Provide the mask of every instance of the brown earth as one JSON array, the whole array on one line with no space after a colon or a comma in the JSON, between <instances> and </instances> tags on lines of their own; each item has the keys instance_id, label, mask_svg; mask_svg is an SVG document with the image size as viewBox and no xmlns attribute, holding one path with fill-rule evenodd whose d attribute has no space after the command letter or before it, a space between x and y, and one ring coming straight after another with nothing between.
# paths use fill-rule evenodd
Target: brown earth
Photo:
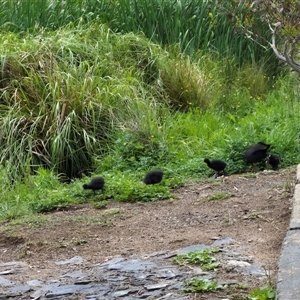
<instances>
[{"instance_id":1,"label":"brown earth","mask_svg":"<svg viewBox=\"0 0 300 300\"><path fill-rule=\"evenodd\" d=\"M87 264L101 263L115 256L143 255L152 252L162 250L173 250L196 244L211 244L216 239L224 237L230 237L234 239L236 244L241 246L247 255L253 256L255 260L265 265L268 270L272 271L274 281L282 242L285 236L289 222L291 210L296 167L276 171L261 172L254 174L244 174L229 176L195 184L191 184L174 191L174 199L148 203L122 203L110 202L107 208L103 210L97 210L88 204L75 206L63 211L40 215L35 219L22 224L2 223L0 231L0 261L4 262L17 261L25 262L29 268L23 281L31 279L38 274L40 279L50 278L59 272L59 267L52 262L62 260L78 255L85 258ZM231 195L228 199L211 200L210 197L221 197L221 193ZM213 299L202 296L192 299Z\"/></svg>"}]
</instances>

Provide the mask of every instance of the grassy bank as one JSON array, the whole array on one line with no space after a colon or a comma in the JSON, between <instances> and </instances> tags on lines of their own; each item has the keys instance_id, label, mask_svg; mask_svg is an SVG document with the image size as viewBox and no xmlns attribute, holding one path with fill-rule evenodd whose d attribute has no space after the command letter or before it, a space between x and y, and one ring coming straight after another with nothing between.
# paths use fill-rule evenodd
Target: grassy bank
<instances>
[{"instance_id":1,"label":"grassy bank","mask_svg":"<svg viewBox=\"0 0 300 300\"><path fill-rule=\"evenodd\" d=\"M54 31L41 30L32 34L6 32L1 34L1 54L0 159L2 164L1 179L2 186L1 219L9 219L74 203L93 201L94 197L82 192L81 187L86 175L101 174L106 178L107 186L104 194L97 198L102 200L113 199L120 201L149 201L171 197L170 188L181 185L186 181L206 178L209 172L202 158L221 158L227 161L229 173L245 172L249 169L244 160L244 152L251 143L262 141L272 144L272 152L282 156L282 168L299 162L299 108L296 78L291 73L277 78L269 77L262 65L253 63L238 67L235 58L228 56L224 58L198 51L191 56L184 55L175 45L168 50L150 41L142 35L115 33L105 26L98 23L90 23L86 25L69 25ZM165 179L161 185L152 187L144 186L141 181L146 171L155 167L165 170ZM69 184L62 184L58 177L65 179L80 178Z\"/></svg>"},{"instance_id":2,"label":"grassy bank","mask_svg":"<svg viewBox=\"0 0 300 300\"><path fill-rule=\"evenodd\" d=\"M277 71L277 60L270 49L263 48L246 36L236 31L235 23L249 18L251 14L247 5L230 1L183 0L172 0L168 1L158 0L124 0L120 1L102 0L67 0L63 1L49 0L32 1L28 0L21 1L17 0L0 0L0 25L2 29L17 32L37 32L40 27L54 31L69 24L87 24L91 22L100 22L107 25L111 30L125 34L132 32L136 34L143 32L146 37L154 42L164 46L177 45L183 53L193 54L199 50L208 53L234 57L236 63L241 66L245 63L255 63L263 64L270 74ZM266 26L257 19L251 19L253 35L258 37L260 41L268 40L269 30L262 27Z\"/></svg>"}]
</instances>

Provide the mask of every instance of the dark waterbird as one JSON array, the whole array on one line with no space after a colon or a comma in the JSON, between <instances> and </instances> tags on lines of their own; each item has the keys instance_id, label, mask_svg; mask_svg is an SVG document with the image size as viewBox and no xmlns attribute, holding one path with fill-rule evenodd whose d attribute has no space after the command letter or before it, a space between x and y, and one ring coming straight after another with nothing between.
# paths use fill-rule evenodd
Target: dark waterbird
<instances>
[{"instance_id":1,"label":"dark waterbird","mask_svg":"<svg viewBox=\"0 0 300 300\"><path fill-rule=\"evenodd\" d=\"M224 161L218 159L212 160L210 160L206 158L205 157L204 161L207 165L210 168L216 172L216 176L220 175L220 174L222 171L225 176L225 169L227 165Z\"/></svg>"},{"instance_id":2,"label":"dark waterbird","mask_svg":"<svg viewBox=\"0 0 300 300\"><path fill-rule=\"evenodd\" d=\"M143 182L146 184L156 184L161 182L163 177L163 172L160 170L153 170L149 172L145 175Z\"/></svg>"},{"instance_id":3,"label":"dark waterbird","mask_svg":"<svg viewBox=\"0 0 300 300\"><path fill-rule=\"evenodd\" d=\"M245 153L246 160L247 162L252 164L252 166L251 171L254 172L254 170L256 163L263 161L267 156L267 152L271 145L270 144L266 144L262 142L258 142L258 143L252 145Z\"/></svg>"},{"instance_id":4,"label":"dark waterbird","mask_svg":"<svg viewBox=\"0 0 300 300\"><path fill-rule=\"evenodd\" d=\"M271 166L273 170L277 170L279 165L281 162L281 160L279 156L274 154L270 154L267 159L267 165L271 165Z\"/></svg>"},{"instance_id":5,"label":"dark waterbird","mask_svg":"<svg viewBox=\"0 0 300 300\"><path fill-rule=\"evenodd\" d=\"M105 181L103 177L96 177L92 179L91 180L88 184L84 184L83 187L83 189L89 189L94 191L94 194L96 190L101 190L103 193Z\"/></svg>"}]
</instances>

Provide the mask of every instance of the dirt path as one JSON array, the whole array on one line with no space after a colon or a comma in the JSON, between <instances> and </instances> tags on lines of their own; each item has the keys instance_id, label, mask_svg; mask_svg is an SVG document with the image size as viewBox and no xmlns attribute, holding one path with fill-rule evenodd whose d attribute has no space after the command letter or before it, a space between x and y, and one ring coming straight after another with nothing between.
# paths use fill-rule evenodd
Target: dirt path
<instances>
[{"instance_id":1,"label":"dirt path","mask_svg":"<svg viewBox=\"0 0 300 300\"><path fill-rule=\"evenodd\" d=\"M119 203L111 202L106 210L96 210L87 204L69 208L65 211L58 211L50 214L40 215L35 222L20 225L2 224L0 232L0 262L22 261L30 267L26 275L26 281L38 274L41 279L49 278L60 269L52 262L66 259L78 255L84 257L88 263L100 263L116 256L129 256L133 254L139 255L162 250L173 250L196 244L211 244L217 239L231 237L244 253L253 257L262 264L275 275L282 242L285 235L289 222L296 168L292 167L287 169L271 172L259 172L254 178L252 174L234 175L203 183L189 185L174 191L174 199L164 201L148 203ZM226 199L219 199L226 195L232 195Z\"/></svg>"}]
</instances>

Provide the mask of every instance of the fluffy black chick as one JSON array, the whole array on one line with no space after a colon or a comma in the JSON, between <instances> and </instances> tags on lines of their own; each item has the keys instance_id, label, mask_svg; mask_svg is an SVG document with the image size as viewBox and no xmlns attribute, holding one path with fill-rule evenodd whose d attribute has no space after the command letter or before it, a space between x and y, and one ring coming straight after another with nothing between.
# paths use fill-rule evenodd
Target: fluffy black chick
<instances>
[{"instance_id":1,"label":"fluffy black chick","mask_svg":"<svg viewBox=\"0 0 300 300\"><path fill-rule=\"evenodd\" d=\"M83 189L88 189L93 190L94 194L97 190L101 190L103 193L105 181L104 178L99 176L92 179L91 180L88 184L84 184L83 187Z\"/></svg>"},{"instance_id":2,"label":"fluffy black chick","mask_svg":"<svg viewBox=\"0 0 300 300\"><path fill-rule=\"evenodd\" d=\"M210 160L206 158L205 157L204 161L207 165L210 168L216 172L216 176L220 175L220 174L222 171L224 175L225 173L225 169L227 165L224 161L218 159L212 160Z\"/></svg>"},{"instance_id":3,"label":"fluffy black chick","mask_svg":"<svg viewBox=\"0 0 300 300\"><path fill-rule=\"evenodd\" d=\"M279 165L281 162L281 160L279 156L274 154L270 154L267 159L267 165L271 165L271 166L273 170L277 170Z\"/></svg>"},{"instance_id":4,"label":"fluffy black chick","mask_svg":"<svg viewBox=\"0 0 300 300\"><path fill-rule=\"evenodd\" d=\"M147 184L156 184L161 182L163 177L163 172L160 170L153 170L149 172L145 175L145 176L143 180L144 183Z\"/></svg>"}]
</instances>

